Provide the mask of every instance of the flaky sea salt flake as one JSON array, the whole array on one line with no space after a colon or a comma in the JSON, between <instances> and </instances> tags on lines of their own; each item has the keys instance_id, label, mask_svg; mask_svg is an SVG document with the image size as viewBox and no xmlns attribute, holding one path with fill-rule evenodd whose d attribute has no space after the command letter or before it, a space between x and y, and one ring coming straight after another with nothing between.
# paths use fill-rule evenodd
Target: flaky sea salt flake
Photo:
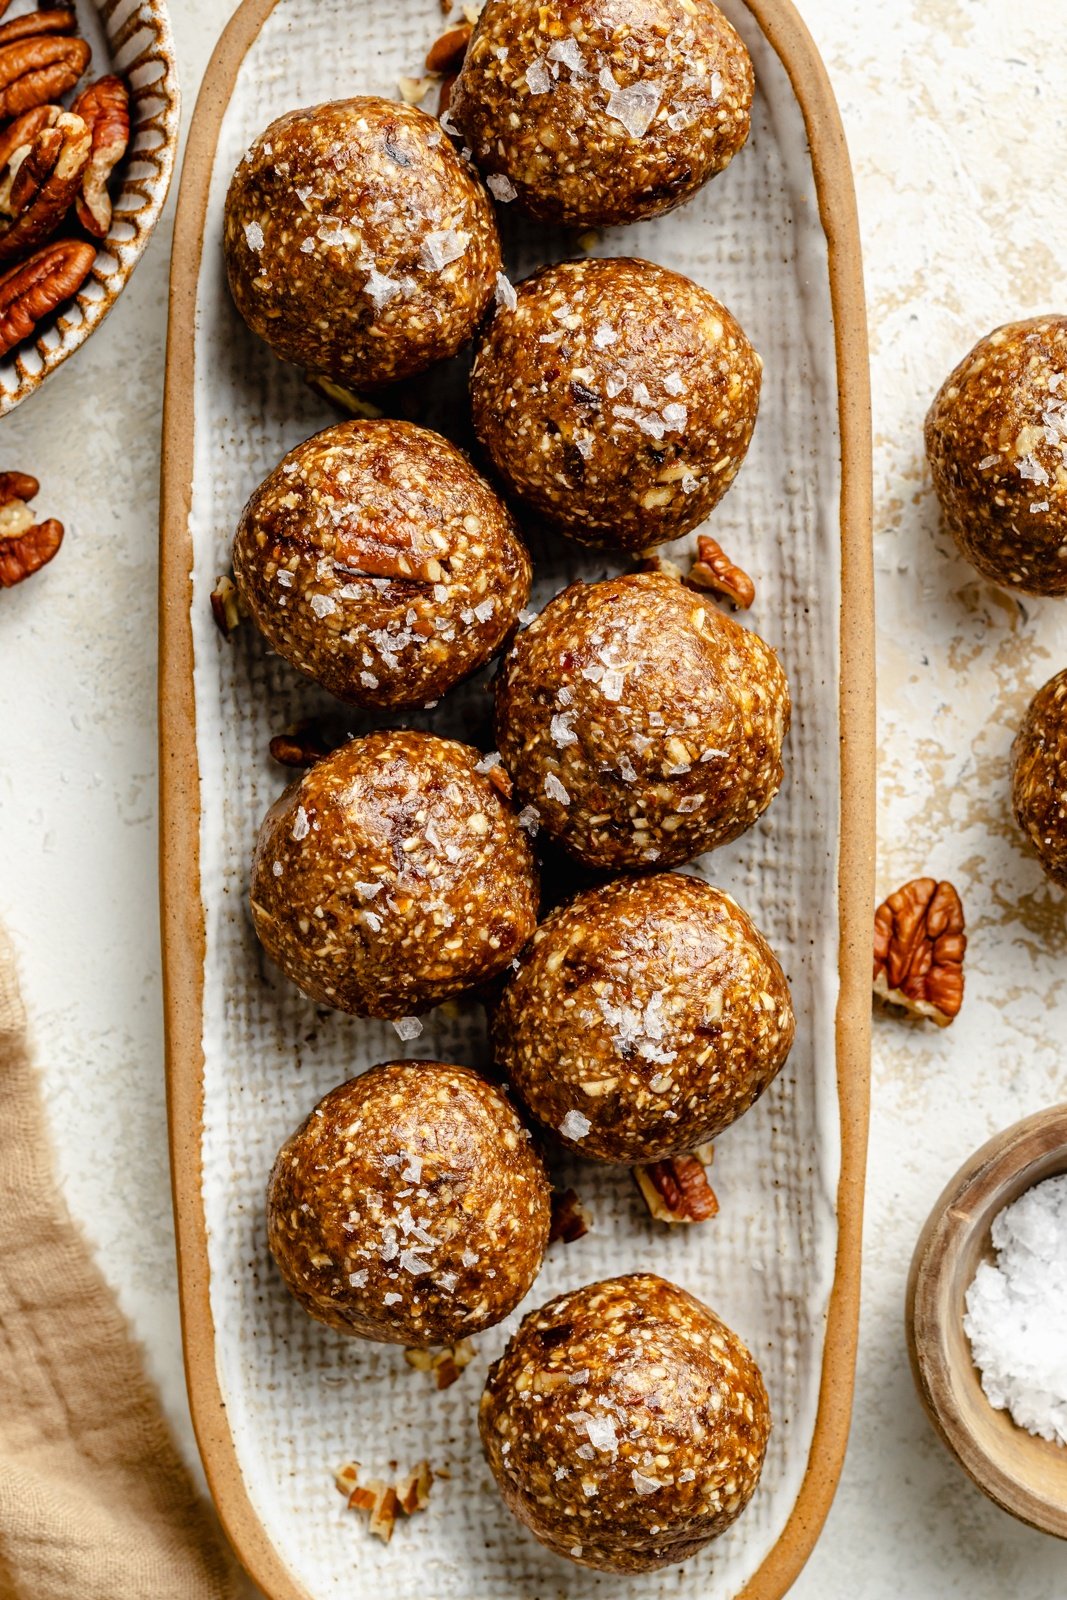
<instances>
[{"instance_id":1,"label":"flaky sea salt flake","mask_svg":"<svg viewBox=\"0 0 1067 1600\"><path fill-rule=\"evenodd\" d=\"M662 99L662 90L658 84L650 80L641 80L623 89L616 89L610 92L606 109L607 115L622 124L632 138L642 138L654 120Z\"/></svg>"}]
</instances>

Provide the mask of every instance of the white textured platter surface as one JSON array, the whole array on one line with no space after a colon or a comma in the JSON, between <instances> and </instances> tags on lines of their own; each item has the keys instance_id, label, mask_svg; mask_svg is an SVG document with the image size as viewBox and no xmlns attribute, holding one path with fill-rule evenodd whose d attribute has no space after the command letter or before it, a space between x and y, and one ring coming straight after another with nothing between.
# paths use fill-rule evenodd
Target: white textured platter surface
<instances>
[{"instance_id":1,"label":"white textured platter surface","mask_svg":"<svg viewBox=\"0 0 1067 1600\"><path fill-rule=\"evenodd\" d=\"M344 0L249 0L225 37L196 114L179 209L168 364L163 558L161 723L168 1067L187 1361L194 1416L211 1486L238 1552L273 1600L381 1595L438 1600L614 1596L769 1597L784 1593L815 1539L840 1469L851 1397L866 1110L873 818L873 766L866 345L851 186L837 119L816 55L787 0L725 0L753 55L759 84L752 140L728 171L672 216L601 236L594 253L643 255L695 277L733 309L766 361L761 413L750 457L712 523L717 537L756 580L751 624L780 651L796 703L783 791L758 829L693 868L735 894L775 944L792 984L800 1028L789 1064L765 1099L718 1143L713 1177L722 1212L703 1228L669 1230L650 1221L625 1169L561 1167L596 1217L593 1232L571 1247L555 1245L524 1309L574 1285L624 1270L655 1269L704 1297L750 1344L766 1377L776 1423L760 1493L734 1530L685 1567L631 1581L589 1573L549 1556L511 1520L494 1491L476 1437L480 1382L519 1317L479 1339L477 1361L442 1395L395 1350L344 1339L311 1322L285 1292L265 1250L264 1189L277 1146L327 1089L376 1061L407 1055L483 1063L487 1045L479 1006L429 1018L419 1040L404 1046L390 1026L320 1012L264 962L247 915L247 879L257 824L285 781L268 756L269 737L303 714L337 709L268 652L250 627L223 642L208 604L244 500L283 452L335 418L243 328L228 298L220 246L227 181L249 143L271 118L293 107L360 91L392 94L442 28L439 0L366 0L356 14ZM333 1469L356 1457L370 1473L426 1458L452 1475L436 1484L428 1513L398 1528L390 1546L372 1540L332 1487ZM489 739L487 674L409 722L477 742ZM618 570L599 555L534 535L537 608L569 580ZM576 253L575 241L502 215L506 268L516 280L541 261ZM462 361L425 384L418 416L467 444Z\"/></svg>"},{"instance_id":2,"label":"white textured platter surface","mask_svg":"<svg viewBox=\"0 0 1067 1600\"><path fill-rule=\"evenodd\" d=\"M131 97L131 145L121 168L121 182L114 196L114 215L107 238L101 242L93 269L77 295L40 326L39 332L0 360L0 417L12 410L38 388L45 378L84 343L113 307L141 257L162 212L172 178L179 134L180 100L175 54L166 0L77 0L78 30L92 47L92 60L80 87L112 71L125 78ZM4 20L34 10L39 0L18 0Z\"/></svg>"}]
</instances>

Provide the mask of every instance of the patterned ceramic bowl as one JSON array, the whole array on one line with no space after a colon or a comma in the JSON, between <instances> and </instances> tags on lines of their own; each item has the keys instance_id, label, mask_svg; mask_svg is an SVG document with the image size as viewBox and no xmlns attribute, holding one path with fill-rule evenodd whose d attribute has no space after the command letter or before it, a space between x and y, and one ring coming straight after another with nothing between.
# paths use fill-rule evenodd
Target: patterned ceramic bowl
<instances>
[{"instance_id":1,"label":"patterned ceramic bowl","mask_svg":"<svg viewBox=\"0 0 1067 1600\"><path fill-rule=\"evenodd\" d=\"M77 0L79 32L92 44L93 58L84 82L111 71L124 77L131 94L131 143L120 171L121 188L114 190L114 217L107 238L102 241L92 271L77 295L36 328L35 334L0 360L0 416L10 412L42 384L49 374L88 339L115 304L141 256L162 211L172 176L179 132L180 100L174 49L166 0ZM9 15L17 15L26 8L19 4Z\"/></svg>"}]
</instances>

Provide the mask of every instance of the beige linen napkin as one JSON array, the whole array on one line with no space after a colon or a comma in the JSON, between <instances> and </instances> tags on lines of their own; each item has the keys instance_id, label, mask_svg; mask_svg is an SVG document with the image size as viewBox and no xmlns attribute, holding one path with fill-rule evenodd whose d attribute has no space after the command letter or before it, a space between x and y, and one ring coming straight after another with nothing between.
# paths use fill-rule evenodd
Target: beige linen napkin
<instances>
[{"instance_id":1,"label":"beige linen napkin","mask_svg":"<svg viewBox=\"0 0 1067 1600\"><path fill-rule=\"evenodd\" d=\"M130 1331L57 1189L36 1076L31 1062L10 941L0 929L0 1600L230 1600L236 1591L228 1557L176 1451Z\"/></svg>"}]
</instances>

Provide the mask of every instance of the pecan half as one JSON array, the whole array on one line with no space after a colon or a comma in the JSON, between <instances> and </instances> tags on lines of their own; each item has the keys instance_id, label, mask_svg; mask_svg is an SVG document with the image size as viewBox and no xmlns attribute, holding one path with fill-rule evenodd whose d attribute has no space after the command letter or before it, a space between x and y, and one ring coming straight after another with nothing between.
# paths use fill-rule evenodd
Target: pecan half
<instances>
[{"instance_id":1,"label":"pecan half","mask_svg":"<svg viewBox=\"0 0 1067 1600\"><path fill-rule=\"evenodd\" d=\"M705 1146L698 1152L633 1167L633 1176L651 1215L656 1220L670 1224L697 1224L715 1216L719 1209L717 1198L709 1183L706 1168L712 1157L712 1146Z\"/></svg>"},{"instance_id":2,"label":"pecan half","mask_svg":"<svg viewBox=\"0 0 1067 1600\"><path fill-rule=\"evenodd\" d=\"M96 247L84 241L62 240L50 243L27 260L15 266L0 278L0 356L4 355L33 333L35 327L78 291L90 274L96 258Z\"/></svg>"},{"instance_id":3,"label":"pecan half","mask_svg":"<svg viewBox=\"0 0 1067 1600\"><path fill-rule=\"evenodd\" d=\"M551 1197L551 1217L549 1243L560 1242L570 1244L582 1238L590 1231L592 1220L574 1189L570 1188L562 1192L554 1191Z\"/></svg>"},{"instance_id":4,"label":"pecan half","mask_svg":"<svg viewBox=\"0 0 1067 1600\"><path fill-rule=\"evenodd\" d=\"M967 943L962 902L953 884L922 877L905 884L880 905L875 916L873 986L876 996L944 1027L953 1021L962 1006L964 988L963 963Z\"/></svg>"},{"instance_id":5,"label":"pecan half","mask_svg":"<svg viewBox=\"0 0 1067 1600\"><path fill-rule=\"evenodd\" d=\"M283 733L272 738L269 747L271 758L285 767L308 769L337 748L337 742L329 738L319 720L312 718L302 720Z\"/></svg>"},{"instance_id":6,"label":"pecan half","mask_svg":"<svg viewBox=\"0 0 1067 1600\"><path fill-rule=\"evenodd\" d=\"M431 73L445 75L457 74L462 65L473 30L470 22L464 22L445 31L430 48L425 59L425 70Z\"/></svg>"},{"instance_id":7,"label":"pecan half","mask_svg":"<svg viewBox=\"0 0 1067 1600\"><path fill-rule=\"evenodd\" d=\"M749 609L755 600L755 587L751 578L740 567L733 563L713 538L702 534L697 541L697 558L685 580L690 587L709 592L727 600L737 609Z\"/></svg>"},{"instance_id":8,"label":"pecan half","mask_svg":"<svg viewBox=\"0 0 1067 1600\"><path fill-rule=\"evenodd\" d=\"M17 151L30 146L36 137L43 129L53 126L65 109L60 105L44 104L21 114L0 131L0 174L4 175L0 182L0 210L10 216L10 190L17 166L12 171L12 159Z\"/></svg>"},{"instance_id":9,"label":"pecan half","mask_svg":"<svg viewBox=\"0 0 1067 1600\"><path fill-rule=\"evenodd\" d=\"M0 472L0 587L9 588L18 584L51 561L60 548L64 532L62 524L53 519L38 524L27 502L35 498L39 490L38 481L30 475L17 472Z\"/></svg>"},{"instance_id":10,"label":"pecan half","mask_svg":"<svg viewBox=\"0 0 1067 1600\"><path fill-rule=\"evenodd\" d=\"M91 133L91 152L76 204L78 220L87 232L98 238L106 237L112 221L112 203L108 188L111 175L128 150L130 135L130 115L129 94L123 81L115 75L107 75L86 87L73 103L73 112L83 118Z\"/></svg>"},{"instance_id":11,"label":"pecan half","mask_svg":"<svg viewBox=\"0 0 1067 1600\"><path fill-rule=\"evenodd\" d=\"M0 50L0 118L8 118L44 103L57 100L74 87L85 71L91 58L91 48L85 40L75 37L37 35L4 45Z\"/></svg>"},{"instance_id":12,"label":"pecan half","mask_svg":"<svg viewBox=\"0 0 1067 1600\"><path fill-rule=\"evenodd\" d=\"M0 47L25 39L42 37L46 35L69 34L75 30L77 18L74 11L66 6L27 12L0 25Z\"/></svg>"},{"instance_id":13,"label":"pecan half","mask_svg":"<svg viewBox=\"0 0 1067 1600\"><path fill-rule=\"evenodd\" d=\"M78 194L89 159L91 139L89 130L82 118L69 112L60 112L53 125L42 128L28 147L24 146L13 154L9 167L14 174L8 187L0 177L0 200L6 195L8 207L14 220L0 231L0 264L9 261L44 243L62 223Z\"/></svg>"}]
</instances>

